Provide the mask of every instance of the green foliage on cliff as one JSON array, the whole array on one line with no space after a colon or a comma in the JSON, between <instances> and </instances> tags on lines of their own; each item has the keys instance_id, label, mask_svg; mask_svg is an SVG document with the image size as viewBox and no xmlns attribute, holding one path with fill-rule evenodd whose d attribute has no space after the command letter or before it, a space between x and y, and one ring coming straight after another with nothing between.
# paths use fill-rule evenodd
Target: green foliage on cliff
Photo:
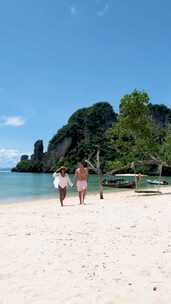
<instances>
[{"instance_id":1,"label":"green foliage on cliff","mask_svg":"<svg viewBox=\"0 0 171 304\"><path fill-rule=\"evenodd\" d=\"M53 138L49 141L48 151L54 150L57 144L65 137L72 137L72 149L76 145L77 151L82 150L82 144L85 151L86 155L88 150L89 152L92 148L92 144L97 144L102 142L102 135L106 130L107 128L111 127L112 123L116 120L116 113L114 113L112 106L106 102L99 102L88 108L80 109L73 114L68 121L68 124L61 128Z\"/></svg>"},{"instance_id":2,"label":"green foliage on cliff","mask_svg":"<svg viewBox=\"0 0 171 304\"><path fill-rule=\"evenodd\" d=\"M171 123L171 111L166 105L162 104L151 104L150 102L149 107L149 109L153 119L154 119L155 123L162 128L168 127L166 126Z\"/></svg>"},{"instance_id":3,"label":"green foliage on cliff","mask_svg":"<svg viewBox=\"0 0 171 304\"><path fill-rule=\"evenodd\" d=\"M69 168L74 168L77 162L81 161L88 157L92 152L92 151L96 150L97 145L100 145L102 149L107 146L108 140L106 134L107 129L111 127L117 116L114 112L112 107L109 103L105 102L99 102L88 108L84 108L77 111L72 115L68 121L68 124L58 131L58 132L52 139L49 143L48 152L54 150L57 145L63 138L68 137L72 137L72 143L63 161L64 164L68 164ZM56 162L57 167L61 162L60 160ZM102 159L104 154L102 153Z\"/></svg>"},{"instance_id":4,"label":"green foliage on cliff","mask_svg":"<svg viewBox=\"0 0 171 304\"><path fill-rule=\"evenodd\" d=\"M164 157L167 163L171 166L171 124L168 126L167 133L163 149L164 153Z\"/></svg>"},{"instance_id":5,"label":"green foliage on cliff","mask_svg":"<svg viewBox=\"0 0 171 304\"><path fill-rule=\"evenodd\" d=\"M24 161L20 161L17 165L13 170L13 171L24 172L33 172L37 173L42 172L42 163L38 161L30 160L22 160Z\"/></svg>"}]
</instances>

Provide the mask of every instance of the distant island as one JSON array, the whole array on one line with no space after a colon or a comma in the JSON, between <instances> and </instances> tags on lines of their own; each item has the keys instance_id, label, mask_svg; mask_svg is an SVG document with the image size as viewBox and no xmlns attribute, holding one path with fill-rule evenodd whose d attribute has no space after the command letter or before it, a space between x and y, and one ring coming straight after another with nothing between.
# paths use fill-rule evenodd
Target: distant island
<instances>
[{"instance_id":1,"label":"distant island","mask_svg":"<svg viewBox=\"0 0 171 304\"><path fill-rule=\"evenodd\" d=\"M52 172L61 165L65 165L71 173L73 172L77 163L91 156L98 146L101 152L101 165L104 172L123 165L136 159L144 159L154 157L163 159L163 161L169 164L165 170L165 175L171 175L169 165L171 165L171 132L171 110L165 104L151 104L147 92L134 90L131 94L126 95L121 98L119 114L114 111L110 103L106 102L98 102L90 107L77 110L69 119L67 124L56 133L49 142L47 151L44 151L43 140L40 139L35 142L33 154L29 157L28 155L22 155L20 161L12 171L19 172ZM155 172L156 168L149 168Z\"/></svg>"}]
</instances>

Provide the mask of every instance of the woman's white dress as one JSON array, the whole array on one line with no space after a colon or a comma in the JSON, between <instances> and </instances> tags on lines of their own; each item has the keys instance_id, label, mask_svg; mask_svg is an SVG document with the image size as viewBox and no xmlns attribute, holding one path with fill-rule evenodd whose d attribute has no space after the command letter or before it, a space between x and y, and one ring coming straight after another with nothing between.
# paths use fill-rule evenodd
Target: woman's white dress
<instances>
[{"instance_id":1,"label":"woman's white dress","mask_svg":"<svg viewBox=\"0 0 171 304\"><path fill-rule=\"evenodd\" d=\"M69 184L72 188L73 185L68 175L69 174L65 174L65 176L63 176L59 173L56 173L56 171L53 175L54 180L53 183L55 188L58 189L59 185L62 188L64 188L68 186Z\"/></svg>"}]
</instances>

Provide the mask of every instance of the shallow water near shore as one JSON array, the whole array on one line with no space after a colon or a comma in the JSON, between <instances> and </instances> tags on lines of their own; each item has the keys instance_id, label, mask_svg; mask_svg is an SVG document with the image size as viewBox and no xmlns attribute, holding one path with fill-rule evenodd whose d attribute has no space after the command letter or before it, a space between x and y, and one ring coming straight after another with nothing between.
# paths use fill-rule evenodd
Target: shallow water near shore
<instances>
[{"instance_id":1,"label":"shallow water near shore","mask_svg":"<svg viewBox=\"0 0 171 304\"><path fill-rule=\"evenodd\" d=\"M26 200L30 200L34 199L55 197L57 194L57 190L54 188L52 174L47 174L39 173L41 174L31 173L13 173L9 171L0 171L0 203L18 201L23 199ZM98 178L94 175L89 176L88 191L93 193L98 191ZM76 194L76 189L74 186L73 188L69 187L68 190L68 195L72 195ZM71 174L71 180L73 180L73 176Z\"/></svg>"},{"instance_id":2,"label":"shallow water near shore","mask_svg":"<svg viewBox=\"0 0 171 304\"><path fill-rule=\"evenodd\" d=\"M52 174L47 174L39 173L41 174L31 173L13 173L8 170L0 170L0 203L10 203L22 200L29 200L43 198L52 198L56 196L58 192L54 188ZM98 179L96 175L90 175L88 183L88 192L93 193L98 193ZM119 189L105 188L104 191L109 192L124 191L123 189ZM76 194L76 189L69 187L68 190L68 195L72 195ZM148 187L144 180L140 183L140 187ZM171 185L171 177L162 177L162 179L167 180ZM71 180L73 180L73 175L71 175ZM157 186L153 188L159 188Z\"/></svg>"}]
</instances>

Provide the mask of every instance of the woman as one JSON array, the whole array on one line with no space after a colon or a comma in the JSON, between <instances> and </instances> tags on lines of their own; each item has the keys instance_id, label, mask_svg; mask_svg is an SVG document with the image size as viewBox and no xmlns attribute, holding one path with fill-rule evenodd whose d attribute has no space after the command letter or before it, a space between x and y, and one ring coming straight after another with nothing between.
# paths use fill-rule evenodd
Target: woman
<instances>
[{"instance_id":1,"label":"woman","mask_svg":"<svg viewBox=\"0 0 171 304\"><path fill-rule=\"evenodd\" d=\"M54 187L58 189L59 191L59 197L62 208L63 206L63 202L66 196L67 185L68 186L69 184L72 188L73 185L67 173L66 172L66 168L62 166L53 174L54 182Z\"/></svg>"}]
</instances>

